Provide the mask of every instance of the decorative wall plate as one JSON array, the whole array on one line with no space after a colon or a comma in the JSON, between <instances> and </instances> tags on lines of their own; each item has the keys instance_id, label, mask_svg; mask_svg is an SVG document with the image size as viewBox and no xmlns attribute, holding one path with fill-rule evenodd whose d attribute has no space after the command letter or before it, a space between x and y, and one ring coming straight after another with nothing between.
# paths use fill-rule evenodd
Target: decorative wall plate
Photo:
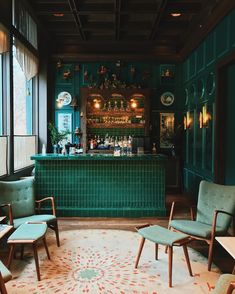
<instances>
[{"instance_id":1,"label":"decorative wall plate","mask_svg":"<svg viewBox=\"0 0 235 294\"><path fill-rule=\"evenodd\" d=\"M174 100L174 94L170 92L164 92L161 96L160 98L161 102L164 106L169 106L173 104Z\"/></svg>"},{"instance_id":2,"label":"decorative wall plate","mask_svg":"<svg viewBox=\"0 0 235 294\"><path fill-rule=\"evenodd\" d=\"M70 93L68 92L60 92L58 95L58 99L56 100L61 101L62 101L63 105L63 106L68 105L71 103L72 99L72 97Z\"/></svg>"}]
</instances>

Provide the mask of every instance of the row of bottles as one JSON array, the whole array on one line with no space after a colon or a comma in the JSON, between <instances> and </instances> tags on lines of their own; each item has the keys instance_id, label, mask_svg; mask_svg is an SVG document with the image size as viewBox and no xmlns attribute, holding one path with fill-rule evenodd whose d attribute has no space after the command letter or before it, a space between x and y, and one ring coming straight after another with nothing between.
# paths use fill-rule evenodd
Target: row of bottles
<instances>
[{"instance_id":1,"label":"row of bottles","mask_svg":"<svg viewBox=\"0 0 235 294\"><path fill-rule=\"evenodd\" d=\"M89 117L87 120L88 125L103 123L108 124L132 124L134 123L143 124L145 123L145 119L141 115L139 116L131 116L133 117L125 116L118 117L112 116L101 116L103 117L97 116L97 117L95 116Z\"/></svg>"},{"instance_id":2,"label":"row of bottles","mask_svg":"<svg viewBox=\"0 0 235 294\"><path fill-rule=\"evenodd\" d=\"M104 138L98 135L99 136L94 135L94 136L89 138L88 143L88 149L91 150L97 149L100 150L113 150L115 156L116 155L127 155L132 153L132 137L131 135L127 136L122 136L118 137L110 136L107 133Z\"/></svg>"}]
</instances>

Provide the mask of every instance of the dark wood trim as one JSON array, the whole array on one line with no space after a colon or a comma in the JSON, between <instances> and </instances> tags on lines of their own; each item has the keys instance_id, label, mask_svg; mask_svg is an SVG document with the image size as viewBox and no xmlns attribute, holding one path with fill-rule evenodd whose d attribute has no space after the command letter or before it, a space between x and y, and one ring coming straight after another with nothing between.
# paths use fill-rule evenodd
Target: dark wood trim
<instances>
[{"instance_id":1,"label":"dark wood trim","mask_svg":"<svg viewBox=\"0 0 235 294\"><path fill-rule=\"evenodd\" d=\"M216 97L216 113L215 128L214 165L214 182L220 184L224 184L225 182L225 143L224 145L225 139L225 131L227 119L226 110L226 102L228 93L227 92L227 70L229 66L235 63L235 50L232 52L217 64L216 73L217 80L216 81L217 86Z\"/></svg>"}]
</instances>

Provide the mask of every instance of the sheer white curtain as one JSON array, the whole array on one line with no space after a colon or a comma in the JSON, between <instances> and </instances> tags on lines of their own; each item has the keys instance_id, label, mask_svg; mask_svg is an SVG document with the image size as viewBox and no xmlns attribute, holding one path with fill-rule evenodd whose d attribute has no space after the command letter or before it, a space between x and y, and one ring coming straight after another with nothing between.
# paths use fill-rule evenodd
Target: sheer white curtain
<instances>
[{"instance_id":1,"label":"sheer white curtain","mask_svg":"<svg viewBox=\"0 0 235 294\"><path fill-rule=\"evenodd\" d=\"M7 173L7 136L0 136L0 155L1 153L0 160L0 176L6 175Z\"/></svg>"},{"instance_id":2,"label":"sheer white curtain","mask_svg":"<svg viewBox=\"0 0 235 294\"><path fill-rule=\"evenodd\" d=\"M20 41L15 38L14 40L14 44L16 49L15 55L16 53L16 57L28 81L38 74L38 65L39 64L38 59L32 52L23 45Z\"/></svg>"},{"instance_id":3,"label":"sheer white curtain","mask_svg":"<svg viewBox=\"0 0 235 294\"><path fill-rule=\"evenodd\" d=\"M5 52L9 51L9 32L0 22L0 54L4 53Z\"/></svg>"}]
</instances>

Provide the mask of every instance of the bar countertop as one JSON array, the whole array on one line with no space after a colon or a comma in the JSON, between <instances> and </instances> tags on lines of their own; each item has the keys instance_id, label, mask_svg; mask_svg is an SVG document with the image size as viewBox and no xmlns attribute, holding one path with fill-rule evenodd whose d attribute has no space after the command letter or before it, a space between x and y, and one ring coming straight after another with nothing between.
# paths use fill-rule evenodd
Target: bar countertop
<instances>
[{"instance_id":1,"label":"bar countertop","mask_svg":"<svg viewBox=\"0 0 235 294\"><path fill-rule=\"evenodd\" d=\"M33 160L41 161L50 160L84 160L88 161L93 160L109 160L107 161L114 160L120 161L127 160L135 161L148 160L161 161L165 161L167 157L165 155L161 154L144 154L138 155L134 154L130 155L115 156L111 154L82 154L70 155L54 154L50 154L50 153L45 155L39 154L38 154L31 156L32 161Z\"/></svg>"}]
</instances>

